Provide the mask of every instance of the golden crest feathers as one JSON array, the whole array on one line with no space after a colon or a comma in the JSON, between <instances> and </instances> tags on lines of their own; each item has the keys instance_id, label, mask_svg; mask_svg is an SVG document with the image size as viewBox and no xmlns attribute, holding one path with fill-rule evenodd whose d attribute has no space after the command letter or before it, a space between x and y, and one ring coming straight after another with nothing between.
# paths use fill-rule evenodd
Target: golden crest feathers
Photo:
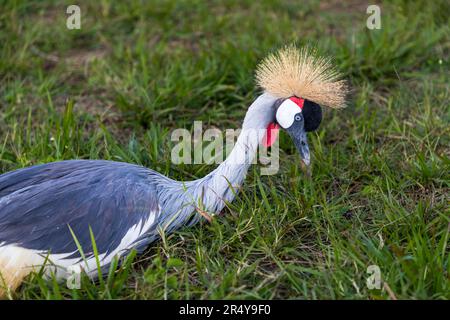
<instances>
[{"instance_id":1,"label":"golden crest feathers","mask_svg":"<svg viewBox=\"0 0 450 320\"><path fill-rule=\"evenodd\" d=\"M306 47L298 49L294 44L283 48L277 52L268 56L258 65L256 73L256 79L259 86L269 93L280 98L287 98L293 96L307 99L322 105L328 106L334 108L340 108L345 107L345 101L348 91L348 87L345 80L341 80L341 75L332 64L329 58L319 56L314 48Z\"/></svg>"}]
</instances>

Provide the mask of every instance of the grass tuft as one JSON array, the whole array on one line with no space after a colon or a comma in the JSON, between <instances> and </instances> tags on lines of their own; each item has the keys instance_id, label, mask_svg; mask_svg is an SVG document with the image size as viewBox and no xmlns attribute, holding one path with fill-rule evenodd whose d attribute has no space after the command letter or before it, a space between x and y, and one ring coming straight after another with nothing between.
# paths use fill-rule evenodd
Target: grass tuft
<instances>
[{"instance_id":1,"label":"grass tuft","mask_svg":"<svg viewBox=\"0 0 450 320\"><path fill-rule=\"evenodd\" d=\"M65 27L67 2L46 1L8 1L2 4L0 21L0 173L40 163L68 159L108 159L140 164L154 169L175 179L188 180L208 174L213 165L173 165L170 161L170 131L175 128L192 128L194 119L223 129L239 127L246 110L258 93L254 80L255 65L268 53L288 43L313 44L333 57L353 88L350 106L343 111L325 110L323 123L319 131L309 135L312 158L311 178L301 171L299 158L288 136L281 132L280 172L274 176L260 176L258 168L252 168L242 191L220 216L207 223L164 236L162 241L153 244L139 258L134 253L119 265L117 261L101 281L93 282L83 275L80 290L70 290L62 282L44 280L41 273L33 274L13 297L19 299L357 299L449 299L449 184L450 178L448 60L449 48L448 1L390 1L381 3L382 30L366 29L366 1L356 1L351 5L334 1L218 1L114 1L82 2L82 30L69 30ZM367 268L372 265L379 266L384 284L380 290L367 288Z\"/></svg>"}]
</instances>

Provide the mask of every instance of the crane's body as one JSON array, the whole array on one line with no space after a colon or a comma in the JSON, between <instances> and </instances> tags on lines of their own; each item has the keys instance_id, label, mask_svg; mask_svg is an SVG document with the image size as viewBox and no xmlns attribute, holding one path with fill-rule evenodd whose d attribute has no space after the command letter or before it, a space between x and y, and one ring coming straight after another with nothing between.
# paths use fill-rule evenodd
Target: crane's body
<instances>
[{"instance_id":1,"label":"crane's body","mask_svg":"<svg viewBox=\"0 0 450 320\"><path fill-rule=\"evenodd\" d=\"M218 213L233 199L242 184L259 146L264 143L265 135L254 134L276 126L284 127L291 136L305 163L310 161L306 133L317 128L321 119L320 106L306 99L310 95L327 102L334 98L337 90L328 98L329 92L322 91L318 85L333 85L334 78L327 74L323 62L317 63L317 68L322 68L315 76L315 82L308 78L316 63L307 55L297 57L291 61L282 58L277 62L271 56L258 75L260 83L266 91L256 99L248 109L242 126L242 130L232 151L225 161L209 174L197 180L182 182L173 180L157 172L134 164L97 160L74 160L49 163L22 169L0 175L0 298L5 290L15 290L30 272L44 268L46 274L54 274L57 278L64 279L77 267L93 277L97 275L97 257L102 271L106 271L114 258L123 256L135 249L140 252L161 236L161 232L171 232L178 228L198 222L204 214ZM276 82L266 81L280 73L293 74L290 69L313 68L309 73L296 77L276 78ZM298 83L287 93L279 91L279 87L288 87ZM93 239L97 248L98 256L94 256ZM277 66L274 70L267 68L269 63ZM294 57L292 52L286 51L287 58ZM303 99L300 91L306 89Z\"/></svg>"},{"instance_id":2,"label":"crane's body","mask_svg":"<svg viewBox=\"0 0 450 320\"><path fill-rule=\"evenodd\" d=\"M253 134L254 130L265 128L273 119L272 104L277 99L265 93L250 107L240 135L234 148L228 158L215 170L201 179L185 182L175 181L153 170L127 163L97 160L75 160L55 162L26 168L0 175L0 272L9 287L14 287L31 271L40 269L44 263L48 263L47 272L59 278L66 278L76 265L94 277L98 271L93 249L92 234L98 250L102 270L106 271L113 258L125 255L133 248L140 252L149 244L160 237L160 232L170 232L182 226L198 222L202 216L199 212L214 213L220 212L228 201L232 201L244 179L262 137ZM77 245L82 247L83 258Z\"/></svg>"}]
</instances>

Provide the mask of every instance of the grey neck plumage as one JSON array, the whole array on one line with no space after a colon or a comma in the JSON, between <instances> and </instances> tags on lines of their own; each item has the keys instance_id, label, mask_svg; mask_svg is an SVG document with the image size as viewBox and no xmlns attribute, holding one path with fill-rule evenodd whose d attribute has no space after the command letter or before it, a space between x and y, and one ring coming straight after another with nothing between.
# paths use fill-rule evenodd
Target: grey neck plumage
<instances>
[{"instance_id":1,"label":"grey neck plumage","mask_svg":"<svg viewBox=\"0 0 450 320\"><path fill-rule=\"evenodd\" d=\"M181 182L172 180L162 175L158 175L158 178L154 180L155 186L158 193L161 214L159 218L159 224L165 232L170 232L184 225L191 225L199 221L204 214L209 215L219 213L227 203L233 200L242 184L264 136L263 134L270 123L274 121L275 114L274 105L277 99L266 93L258 97L248 109L243 124L241 132L233 149L225 161L220 164L216 169L204 177L193 181Z\"/></svg>"},{"instance_id":2,"label":"grey neck plumage","mask_svg":"<svg viewBox=\"0 0 450 320\"><path fill-rule=\"evenodd\" d=\"M217 213L221 211L227 202L231 202L242 184L249 168L255 158L258 148L262 141L265 131L269 124L274 121L274 111L273 106L277 98L265 93L258 97L249 108L244 119L241 132L233 149L225 161L220 164L216 169L204 177L195 181L191 181L188 185L188 190L193 199L201 199L205 210L212 213Z\"/></svg>"}]
</instances>

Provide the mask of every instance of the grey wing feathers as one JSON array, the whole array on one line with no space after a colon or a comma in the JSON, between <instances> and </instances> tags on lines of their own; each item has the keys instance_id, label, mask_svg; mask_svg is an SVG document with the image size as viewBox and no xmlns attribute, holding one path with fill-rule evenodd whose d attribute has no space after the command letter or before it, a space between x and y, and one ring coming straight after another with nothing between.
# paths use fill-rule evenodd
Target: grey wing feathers
<instances>
[{"instance_id":1,"label":"grey wing feathers","mask_svg":"<svg viewBox=\"0 0 450 320\"><path fill-rule=\"evenodd\" d=\"M107 161L65 161L36 166L0 175L0 246L6 244L15 244L28 249L49 251L53 254L77 252L77 247L69 228L71 228L86 254L92 252L92 244L89 231L91 227L99 253L107 253L116 249L129 230L138 225L143 226L148 219L153 219L154 223L142 234L143 230L139 230L135 245L139 251L152 240L150 234L155 231L160 210L157 195L151 181L152 170L130 164Z\"/></svg>"}]
</instances>

